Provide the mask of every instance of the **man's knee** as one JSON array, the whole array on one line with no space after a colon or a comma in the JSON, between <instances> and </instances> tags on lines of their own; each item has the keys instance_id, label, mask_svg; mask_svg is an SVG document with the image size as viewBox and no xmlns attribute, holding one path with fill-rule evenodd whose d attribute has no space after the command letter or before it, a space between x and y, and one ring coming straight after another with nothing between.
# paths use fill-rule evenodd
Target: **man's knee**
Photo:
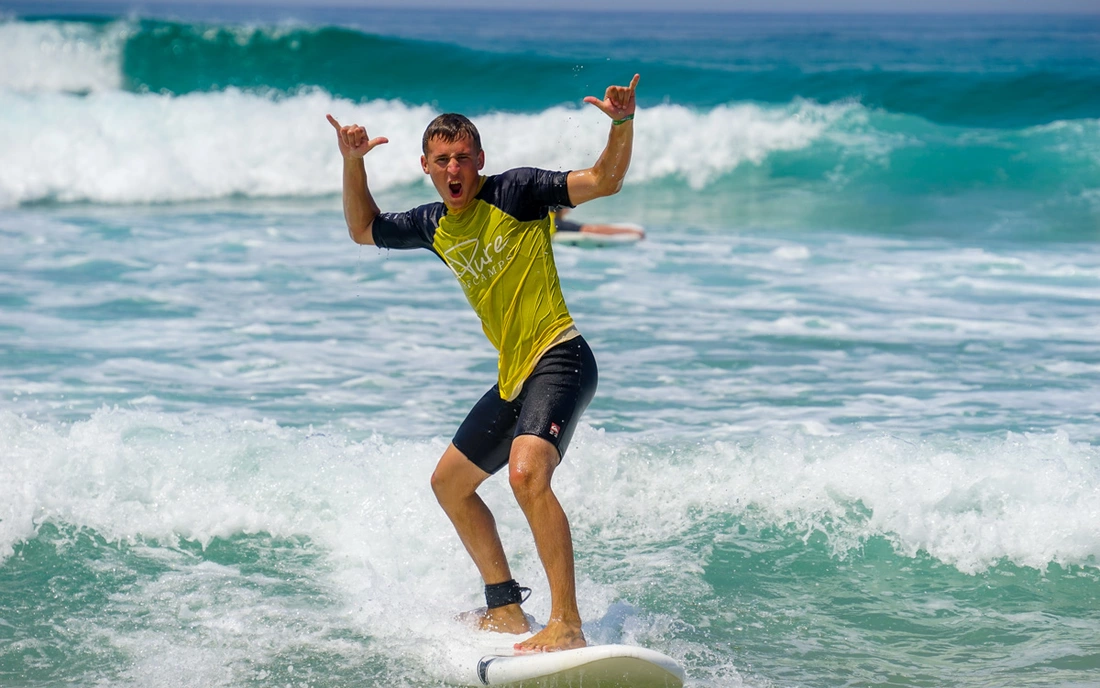
<instances>
[{"instance_id":1,"label":"man's knee","mask_svg":"<svg viewBox=\"0 0 1100 688\"><path fill-rule=\"evenodd\" d=\"M559 460L556 448L548 442L536 436L522 436L513 443L513 452L509 462L509 483L516 497L521 502L549 489L553 470Z\"/></svg>"},{"instance_id":2,"label":"man's knee","mask_svg":"<svg viewBox=\"0 0 1100 688\"><path fill-rule=\"evenodd\" d=\"M441 504L466 497L474 493L483 478L480 470L466 459L466 457L452 447L441 458L432 474L430 479L431 487L437 499Z\"/></svg>"},{"instance_id":3,"label":"man's knee","mask_svg":"<svg viewBox=\"0 0 1100 688\"><path fill-rule=\"evenodd\" d=\"M459 475L460 461L452 453L449 448L438 461L436 469L431 472L431 491L436 493L436 500L441 504L460 497L463 490L462 486L464 482ZM464 462L466 457L461 457Z\"/></svg>"},{"instance_id":4,"label":"man's knee","mask_svg":"<svg viewBox=\"0 0 1100 688\"><path fill-rule=\"evenodd\" d=\"M430 481L431 487L438 501L442 503L445 499L447 495L448 484L449 482L445 472L438 464L431 476Z\"/></svg>"},{"instance_id":5,"label":"man's knee","mask_svg":"<svg viewBox=\"0 0 1100 688\"><path fill-rule=\"evenodd\" d=\"M514 494L521 499L531 493L535 490L535 477L527 464L519 461L510 462L509 469L509 483Z\"/></svg>"},{"instance_id":6,"label":"man's knee","mask_svg":"<svg viewBox=\"0 0 1100 688\"><path fill-rule=\"evenodd\" d=\"M476 492L476 485L471 485L469 481L463 479L453 471L441 466L437 466L430 479L432 489L438 502L445 506L449 503L466 498Z\"/></svg>"}]
</instances>

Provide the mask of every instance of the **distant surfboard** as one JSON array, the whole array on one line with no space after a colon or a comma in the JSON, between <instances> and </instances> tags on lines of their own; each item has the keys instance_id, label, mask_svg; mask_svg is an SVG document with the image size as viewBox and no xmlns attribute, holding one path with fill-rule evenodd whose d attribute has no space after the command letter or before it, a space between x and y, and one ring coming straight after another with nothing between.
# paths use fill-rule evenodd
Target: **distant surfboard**
<instances>
[{"instance_id":1,"label":"distant surfboard","mask_svg":"<svg viewBox=\"0 0 1100 688\"><path fill-rule=\"evenodd\" d=\"M681 666L673 659L657 651L629 645L597 645L567 651L525 654L491 654L483 656L474 667L476 682L468 685L516 688L619 688L682 688L685 675Z\"/></svg>"},{"instance_id":2,"label":"distant surfboard","mask_svg":"<svg viewBox=\"0 0 1100 688\"><path fill-rule=\"evenodd\" d=\"M598 248L634 244L642 238L635 234L602 234L568 231L558 231L552 236L555 243L588 248ZM645 230L638 224L618 223L614 226L632 229Z\"/></svg>"}]
</instances>

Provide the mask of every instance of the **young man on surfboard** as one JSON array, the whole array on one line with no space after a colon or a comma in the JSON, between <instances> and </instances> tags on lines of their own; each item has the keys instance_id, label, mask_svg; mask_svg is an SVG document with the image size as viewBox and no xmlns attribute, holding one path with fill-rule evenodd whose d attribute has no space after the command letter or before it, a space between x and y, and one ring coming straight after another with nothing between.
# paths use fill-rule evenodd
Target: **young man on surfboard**
<instances>
[{"instance_id":1,"label":"young man on surfboard","mask_svg":"<svg viewBox=\"0 0 1100 688\"><path fill-rule=\"evenodd\" d=\"M608 86L603 100L590 96L584 99L612 119L608 143L596 163L588 169L560 173L521 167L498 175L482 176L485 159L477 129L466 117L453 114L439 115L428 127L423 137L421 162L442 200L401 213L382 213L368 190L363 157L387 138L370 138L362 125L343 126L329 114L343 159L343 204L350 235L358 243L390 248L427 248L441 258L455 274L498 354L498 381L471 410L437 464L430 484L485 582L487 607L479 622L480 628L519 634L531 630L520 605L524 590L513 580L491 512L475 491L485 479L507 464L511 488L530 525L551 591L551 613L545 628L515 646L520 651L566 650L586 645L576 598L573 549L567 517L551 488L551 478L566 449L578 419L593 396L597 380L596 362L565 308L550 243L550 208L575 205L619 192L632 154L635 90L640 76L635 75L628 86Z\"/></svg>"}]
</instances>

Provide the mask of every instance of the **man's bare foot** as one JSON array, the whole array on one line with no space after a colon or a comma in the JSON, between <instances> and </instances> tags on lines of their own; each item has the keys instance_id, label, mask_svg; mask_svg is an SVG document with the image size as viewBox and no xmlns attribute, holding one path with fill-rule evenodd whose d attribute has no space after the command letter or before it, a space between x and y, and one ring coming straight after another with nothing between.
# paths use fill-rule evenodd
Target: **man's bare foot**
<instances>
[{"instance_id":1,"label":"man's bare foot","mask_svg":"<svg viewBox=\"0 0 1100 688\"><path fill-rule=\"evenodd\" d=\"M542 630L526 640L514 645L515 650L522 653L549 652L565 650L583 647L587 644L579 622L575 624L568 624L562 621L551 620Z\"/></svg>"},{"instance_id":2,"label":"man's bare foot","mask_svg":"<svg viewBox=\"0 0 1100 688\"><path fill-rule=\"evenodd\" d=\"M522 610L519 604L512 604L504 606L485 610L478 626L480 630L492 631L501 633L522 634L530 631L530 625L529 620Z\"/></svg>"},{"instance_id":3,"label":"man's bare foot","mask_svg":"<svg viewBox=\"0 0 1100 688\"><path fill-rule=\"evenodd\" d=\"M518 603L492 609L482 608L460 614L455 618L465 623L476 626L479 630L513 634L522 634L530 631L531 618L524 613Z\"/></svg>"}]
</instances>

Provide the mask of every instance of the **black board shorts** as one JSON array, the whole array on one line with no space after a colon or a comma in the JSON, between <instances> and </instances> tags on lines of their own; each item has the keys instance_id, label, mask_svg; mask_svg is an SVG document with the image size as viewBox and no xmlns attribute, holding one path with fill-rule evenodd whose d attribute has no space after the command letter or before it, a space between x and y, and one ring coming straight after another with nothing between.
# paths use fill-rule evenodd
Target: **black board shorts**
<instances>
[{"instance_id":1,"label":"black board shorts","mask_svg":"<svg viewBox=\"0 0 1100 688\"><path fill-rule=\"evenodd\" d=\"M508 463L512 442L515 437L528 434L546 439L557 448L560 458L564 455L578 420L594 396L598 380L597 362L583 337L578 336L553 347L545 352L525 381L518 397L511 401L501 399L497 385L493 386L475 405L458 429L452 441L455 447L486 473L494 474Z\"/></svg>"}]
</instances>

